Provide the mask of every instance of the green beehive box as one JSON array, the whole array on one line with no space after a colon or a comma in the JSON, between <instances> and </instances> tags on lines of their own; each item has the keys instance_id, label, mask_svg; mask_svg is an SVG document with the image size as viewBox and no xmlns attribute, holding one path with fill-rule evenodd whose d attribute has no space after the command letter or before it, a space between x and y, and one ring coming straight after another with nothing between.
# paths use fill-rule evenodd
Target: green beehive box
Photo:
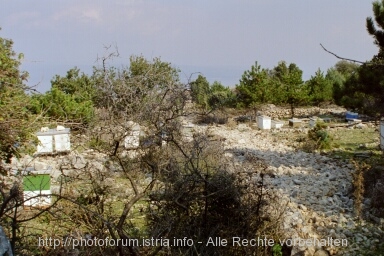
<instances>
[{"instance_id":1,"label":"green beehive box","mask_svg":"<svg viewBox=\"0 0 384 256\"><path fill-rule=\"evenodd\" d=\"M23 191L24 201L24 206L35 207L48 207L51 203L51 178L49 174L37 174L35 175L28 175L23 178L23 185L24 193Z\"/></svg>"},{"instance_id":2,"label":"green beehive box","mask_svg":"<svg viewBox=\"0 0 384 256\"><path fill-rule=\"evenodd\" d=\"M29 175L24 177L23 180L23 185L24 191L35 191L50 190L51 181L50 180L50 175L48 174L38 174L34 175Z\"/></svg>"}]
</instances>

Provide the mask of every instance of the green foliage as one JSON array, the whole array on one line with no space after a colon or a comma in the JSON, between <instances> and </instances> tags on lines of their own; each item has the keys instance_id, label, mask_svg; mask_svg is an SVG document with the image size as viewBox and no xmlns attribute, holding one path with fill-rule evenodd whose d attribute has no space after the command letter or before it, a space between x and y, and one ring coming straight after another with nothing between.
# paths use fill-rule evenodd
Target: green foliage
<instances>
[{"instance_id":1,"label":"green foliage","mask_svg":"<svg viewBox=\"0 0 384 256\"><path fill-rule=\"evenodd\" d=\"M383 55L384 43L384 34L382 29L384 28L384 2L383 0L379 1L377 0L372 3L372 4L374 16L374 21L371 16L366 19L366 27L369 34L375 39L374 43L380 48L379 55ZM381 28L381 30L376 28L375 23L376 21L377 25L377 26Z\"/></svg>"},{"instance_id":2,"label":"green foliage","mask_svg":"<svg viewBox=\"0 0 384 256\"><path fill-rule=\"evenodd\" d=\"M139 56L134 55L130 57L130 63L129 67L124 67L120 69L113 67L107 68L103 67L102 69L94 68L93 76L96 86L96 91L97 97L94 102L100 107L109 107L107 106L113 103L103 101L106 92L113 102L115 100L120 101L128 91L135 93L138 98L144 98L148 96L147 91L155 88L162 89L168 88L170 84L179 82L178 69L172 67L171 63L165 62L158 58L153 58L153 60L148 60L141 55Z\"/></svg>"},{"instance_id":3,"label":"green foliage","mask_svg":"<svg viewBox=\"0 0 384 256\"><path fill-rule=\"evenodd\" d=\"M24 55L20 54L16 58L16 54L13 50L13 41L8 39L2 38L0 36L0 89L3 90L10 86L14 86L19 87L23 84L21 83L26 80L28 76L28 72L22 72L19 70L20 62Z\"/></svg>"},{"instance_id":4,"label":"green foliage","mask_svg":"<svg viewBox=\"0 0 384 256\"><path fill-rule=\"evenodd\" d=\"M306 95L307 93L305 86L303 85L302 74L303 73L296 64L292 63L287 66L285 62L283 61L278 64L278 65L274 70L275 72L273 76L276 79L283 85L281 93L285 96L285 101L290 104L292 103L299 104L303 102L307 99Z\"/></svg>"},{"instance_id":5,"label":"green foliage","mask_svg":"<svg viewBox=\"0 0 384 256\"><path fill-rule=\"evenodd\" d=\"M287 66L286 62L282 61L276 66L272 72L272 76L278 85L278 89L275 95L281 95L277 97L282 98L282 103L290 104L291 110L291 115L294 116L294 108L300 105L307 104L309 99L307 87L304 84L302 78L302 72L296 64L292 63Z\"/></svg>"},{"instance_id":6,"label":"green foliage","mask_svg":"<svg viewBox=\"0 0 384 256\"><path fill-rule=\"evenodd\" d=\"M249 107L253 103L267 103L272 101L273 97L272 88L273 90L273 85L269 77L267 69L262 69L260 65L259 66L256 61L255 65L252 65L251 69L244 72L240 81L240 85L236 85L236 89L238 97L238 107Z\"/></svg>"},{"instance_id":7,"label":"green foliage","mask_svg":"<svg viewBox=\"0 0 384 256\"><path fill-rule=\"evenodd\" d=\"M214 81L212 85L210 87L210 93L208 101L209 107L212 109L214 109L222 107L230 107L234 106L235 99L235 95L228 87L224 87L220 82L216 81Z\"/></svg>"},{"instance_id":8,"label":"green foliage","mask_svg":"<svg viewBox=\"0 0 384 256\"><path fill-rule=\"evenodd\" d=\"M59 89L54 87L49 91L44 94L32 96L30 110L36 114L43 113L52 120L56 121L72 123L76 123L89 124L92 119L94 115L93 103L90 99L86 100L80 101L78 96L67 94Z\"/></svg>"},{"instance_id":9,"label":"green foliage","mask_svg":"<svg viewBox=\"0 0 384 256\"><path fill-rule=\"evenodd\" d=\"M128 70L124 70L123 73L129 78L135 78L139 80L145 87L150 88L160 87L161 88L166 88L170 81L177 82L179 81L179 75L177 74L181 71L173 67L172 67L171 63L165 62L160 59L161 58L155 57L152 61L148 60L142 55L138 56L134 55L130 57L130 65Z\"/></svg>"},{"instance_id":10,"label":"green foliage","mask_svg":"<svg viewBox=\"0 0 384 256\"><path fill-rule=\"evenodd\" d=\"M316 71L315 76L311 76L310 80L308 80L306 84L307 84L309 91L309 95L310 99L313 103L317 105L323 102L328 102L332 101L333 97L333 93L332 82L326 78L321 70L319 69L320 70Z\"/></svg>"},{"instance_id":11,"label":"green foliage","mask_svg":"<svg viewBox=\"0 0 384 256\"><path fill-rule=\"evenodd\" d=\"M384 93L384 66L381 65L381 57L375 56L370 63L364 64L360 66L351 74L346 78L341 95L340 103L346 107L352 109L356 109L360 112L378 118L384 114L384 100L382 96Z\"/></svg>"},{"instance_id":12,"label":"green foliage","mask_svg":"<svg viewBox=\"0 0 384 256\"><path fill-rule=\"evenodd\" d=\"M330 149L332 145L333 138L326 129L327 127L326 123L321 122L317 122L315 127L308 132L308 137L311 141L315 143L315 148L318 149Z\"/></svg>"},{"instance_id":13,"label":"green foliage","mask_svg":"<svg viewBox=\"0 0 384 256\"><path fill-rule=\"evenodd\" d=\"M29 140L31 136L32 122L32 118L26 107L28 105L29 99L25 92L26 88L23 82L27 79L28 73L19 71L20 62L22 54L17 55L13 50L13 44L12 40L6 39L0 37L0 174L4 172L1 165L1 161L9 162L13 155L18 155L19 151L17 145L20 146L25 142Z\"/></svg>"},{"instance_id":14,"label":"green foliage","mask_svg":"<svg viewBox=\"0 0 384 256\"><path fill-rule=\"evenodd\" d=\"M93 77L95 82L96 94L94 102L95 106L99 108L110 109L114 109L112 114L116 114L124 112L127 113L145 113L140 111L146 109L148 117L148 111L154 111L156 107L150 108L149 102L161 102L170 89L179 84L179 70L175 68L168 62L163 62L159 57L149 61L142 56L130 56L130 66L119 69L113 67L109 68L94 68Z\"/></svg>"},{"instance_id":15,"label":"green foliage","mask_svg":"<svg viewBox=\"0 0 384 256\"><path fill-rule=\"evenodd\" d=\"M294 109L299 106L309 104L319 105L324 102L335 102L339 103L351 100L350 98L342 100L342 97L347 90L353 91L349 85L355 86L355 83L348 83L349 79L353 79L357 77L357 72L359 69L359 65L346 61L340 61L336 63L335 67L328 70L326 75L319 69L308 81L304 82L302 78L303 71L294 63L287 64L285 61L280 61L272 70L262 69L257 63L252 66L250 70L244 72L240 84L236 86L237 99L236 106L241 107L254 108L265 103L272 103L278 105L288 104L291 108L291 115L294 116Z\"/></svg>"},{"instance_id":16,"label":"green foliage","mask_svg":"<svg viewBox=\"0 0 384 256\"><path fill-rule=\"evenodd\" d=\"M341 74L344 78L348 78L354 74L355 74L358 69L360 66L360 65L353 62L343 60L336 62L334 69Z\"/></svg>"},{"instance_id":17,"label":"green foliage","mask_svg":"<svg viewBox=\"0 0 384 256\"><path fill-rule=\"evenodd\" d=\"M372 116L382 116L384 113L384 97L383 99L384 91L384 66L380 65L373 67L364 63L359 69L357 82L351 79L350 83L354 83L352 87L354 94L355 99L359 99L357 107L359 107L363 112ZM373 62L380 62L381 60L377 58L373 58Z\"/></svg>"},{"instance_id":18,"label":"green foliage","mask_svg":"<svg viewBox=\"0 0 384 256\"><path fill-rule=\"evenodd\" d=\"M285 104L289 104L291 108L292 116L294 115L294 108L309 102L308 90L302 79L302 70L300 70L296 64L292 63L288 65L285 61L281 61L273 70L262 69L257 63L251 67L251 70L245 71L239 85L236 86L237 98L238 99L237 106L240 107L248 107L257 106L264 103Z\"/></svg>"},{"instance_id":19,"label":"green foliage","mask_svg":"<svg viewBox=\"0 0 384 256\"><path fill-rule=\"evenodd\" d=\"M56 75L51 81L52 88L56 88L66 94L72 96L75 101L79 103L85 101L93 100L95 93L94 80L93 82L92 78L83 73L80 74L80 70L77 67L70 69L67 73L65 77L60 77L62 76Z\"/></svg>"},{"instance_id":20,"label":"green foliage","mask_svg":"<svg viewBox=\"0 0 384 256\"><path fill-rule=\"evenodd\" d=\"M20 214L14 214L16 207L20 206L20 199L22 196L20 189L13 181L8 174L8 169L4 168L4 163L10 163L13 156L19 157L23 149L33 137L34 127L36 120L34 116L28 111L29 98L26 92L29 89L23 83L27 79L28 73L20 71L20 62L23 56L22 54L17 55L13 49L13 41L0 37L0 177L2 177L2 183L0 186L0 226L4 227L5 232L9 234L10 241L13 251L15 248L15 244L19 238L20 228L18 220Z\"/></svg>"},{"instance_id":21,"label":"green foliage","mask_svg":"<svg viewBox=\"0 0 384 256\"><path fill-rule=\"evenodd\" d=\"M371 61L359 66L356 73L347 78L343 95L344 95L340 102L346 107L351 108L358 109L359 111L374 117L379 118L384 115L384 98L381 96L384 95L384 46L384 0L380 1L375 1L372 3L374 18L370 17L366 18L366 27L369 34L374 38L374 42L379 48L378 54L373 57Z\"/></svg>"},{"instance_id":22,"label":"green foliage","mask_svg":"<svg viewBox=\"0 0 384 256\"><path fill-rule=\"evenodd\" d=\"M341 99L344 91L344 85L346 80L344 76L334 68L331 68L327 70L326 78L330 83L332 87L332 97L334 101L336 104L340 104Z\"/></svg>"},{"instance_id":23,"label":"green foliage","mask_svg":"<svg viewBox=\"0 0 384 256\"><path fill-rule=\"evenodd\" d=\"M82 73L80 75L80 70L77 68L73 68L68 71L66 76L62 77L57 75L51 81L52 86L50 90L44 94L36 94L32 96L29 108L32 113L37 114L41 114L53 121L84 124L86 125L90 123L94 116L94 106L93 101L95 98L95 88L93 79Z\"/></svg>"},{"instance_id":24,"label":"green foliage","mask_svg":"<svg viewBox=\"0 0 384 256\"><path fill-rule=\"evenodd\" d=\"M358 74L360 67L358 64L343 60L338 62L337 62L333 68L328 69L326 77L332 85L333 91L333 98L335 103L343 105L348 108L357 108L361 101L355 93L358 89L357 87L358 83Z\"/></svg>"},{"instance_id":25,"label":"green foliage","mask_svg":"<svg viewBox=\"0 0 384 256\"><path fill-rule=\"evenodd\" d=\"M105 142L101 140L100 140L96 137L97 138L92 137L87 143L87 145L89 148L94 149L100 151L105 150L108 146L109 145Z\"/></svg>"},{"instance_id":26,"label":"green foliage","mask_svg":"<svg viewBox=\"0 0 384 256\"><path fill-rule=\"evenodd\" d=\"M235 100L235 95L228 87L224 87L220 82L214 81L212 85L210 85L206 78L200 74L197 79L190 83L191 89L191 96L193 101L201 107L206 110L212 110L217 109L223 107L233 107Z\"/></svg>"},{"instance_id":27,"label":"green foliage","mask_svg":"<svg viewBox=\"0 0 384 256\"><path fill-rule=\"evenodd\" d=\"M282 250L282 246L279 244L275 244L272 248L273 256L283 256Z\"/></svg>"},{"instance_id":28,"label":"green foliage","mask_svg":"<svg viewBox=\"0 0 384 256\"><path fill-rule=\"evenodd\" d=\"M198 78L190 83L191 95L193 101L204 109L207 109L209 104L208 103L209 96L210 92L210 87L209 83L205 77L199 74Z\"/></svg>"}]
</instances>

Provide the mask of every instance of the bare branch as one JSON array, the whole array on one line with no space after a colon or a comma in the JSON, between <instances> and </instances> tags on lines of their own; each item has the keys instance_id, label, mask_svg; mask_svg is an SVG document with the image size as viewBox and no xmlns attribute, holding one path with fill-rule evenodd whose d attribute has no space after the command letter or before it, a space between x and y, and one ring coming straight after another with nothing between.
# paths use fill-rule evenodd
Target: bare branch
<instances>
[{"instance_id":1,"label":"bare branch","mask_svg":"<svg viewBox=\"0 0 384 256\"><path fill-rule=\"evenodd\" d=\"M323 49L325 51L329 53L339 59L349 61L356 63L365 64L369 63L370 62L365 62L352 59L341 57L334 53L328 50L320 43L320 45Z\"/></svg>"}]
</instances>

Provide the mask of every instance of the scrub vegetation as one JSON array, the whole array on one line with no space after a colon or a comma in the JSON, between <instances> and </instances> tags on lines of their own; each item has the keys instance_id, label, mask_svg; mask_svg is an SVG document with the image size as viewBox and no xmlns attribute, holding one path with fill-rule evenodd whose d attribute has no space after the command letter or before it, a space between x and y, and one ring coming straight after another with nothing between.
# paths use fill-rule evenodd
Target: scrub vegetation
<instances>
[{"instance_id":1,"label":"scrub vegetation","mask_svg":"<svg viewBox=\"0 0 384 256\"><path fill-rule=\"evenodd\" d=\"M237 112L257 111L262 104L272 104L289 107L291 116L295 117L295 109L300 106L319 106L330 103L337 104L366 115L377 121L384 115L384 100L383 29L384 1L373 2L374 18L367 18L367 29L380 50L371 60L360 65L343 59L326 71L318 70L307 82L302 79L302 70L294 63L280 62L272 69L262 68L257 62L244 72L237 85L229 89L216 80L211 85L202 74L186 85L180 82L178 69L159 58L147 59L139 54L131 57L128 66L119 68L108 65L111 58L118 58L117 52L107 48L106 53L90 76L74 66L64 77L57 75L52 80L50 90L42 94L24 85L29 73L19 70L23 55L14 53L12 40L0 38L0 223L10 240L10 244L15 255L63 255L76 253L80 255L284 255L284 247L215 247L196 243L192 246L137 246L133 245L123 246L78 247L76 251L68 247L36 246L38 238L42 235L54 237L63 241L68 238L131 239L154 238L158 239L191 238L195 241L208 241L212 236L230 240L234 233L245 239L266 236L276 239L285 238L281 220L287 203L278 199L274 191L266 188L264 182L266 167L262 160L252 156L245 156L246 166L237 165L226 156L222 140L207 133L193 133L185 139L185 121L198 120L204 123L216 123L225 124L228 120L226 110ZM45 209L22 210L23 200L21 185L22 171L12 175L7 167L12 158L27 154L36 142L35 131L52 124L69 126L76 135L84 134L87 139L82 145L84 151L91 149L106 158L102 168L86 164L77 170L67 171L63 163L60 189L53 194L53 204ZM337 148L352 152L378 142L372 136L377 130L350 130L346 133L327 129L325 124L318 124L306 135L313 150L331 150ZM361 204L364 195L371 195L378 215L384 216L381 197L383 190L376 181L382 180L383 170L376 167L382 159L381 155L370 166L359 163L354 179L356 201ZM133 131L133 124L140 124L144 131L139 135L141 143L135 148L124 147L125 137ZM15 175L11 183L8 178ZM357 215L362 209L357 207ZM373 174L376 180L369 179Z\"/></svg>"}]
</instances>

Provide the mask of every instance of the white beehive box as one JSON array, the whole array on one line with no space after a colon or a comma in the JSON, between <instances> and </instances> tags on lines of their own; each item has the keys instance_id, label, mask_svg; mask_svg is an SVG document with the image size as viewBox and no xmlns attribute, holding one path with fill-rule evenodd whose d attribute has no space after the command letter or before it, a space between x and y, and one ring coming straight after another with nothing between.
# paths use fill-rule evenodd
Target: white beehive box
<instances>
[{"instance_id":1,"label":"white beehive box","mask_svg":"<svg viewBox=\"0 0 384 256\"><path fill-rule=\"evenodd\" d=\"M271 126L272 128L279 129L283 127L284 123L283 121L277 120L272 120L271 122Z\"/></svg>"},{"instance_id":2,"label":"white beehive box","mask_svg":"<svg viewBox=\"0 0 384 256\"><path fill-rule=\"evenodd\" d=\"M271 129L271 118L267 116L264 116L260 115L262 116L257 116L257 120L258 128L263 129Z\"/></svg>"},{"instance_id":3,"label":"white beehive box","mask_svg":"<svg viewBox=\"0 0 384 256\"><path fill-rule=\"evenodd\" d=\"M195 125L192 123L187 122L182 125L182 129L181 131L183 136L183 140L188 141L186 142L191 142L193 139L193 135L195 131Z\"/></svg>"},{"instance_id":4,"label":"white beehive box","mask_svg":"<svg viewBox=\"0 0 384 256\"><path fill-rule=\"evenodd\" d=\"M37 146L37 153L53 153L53 138L51 134L45 133L47 134L40 134L42 135L37 134L38 140L39 140L39 144Z\"/></svg>"},{"instance_id":5,"label":"white beehive box","mask_svg":"<svg viewBox=\"0 0 384 256\"><path fill-rule=\"evenodd\" d=\"M56 152L63 152L70 151L70 143L69 130L68 128L68 133L56 134L54 135L55 149Z\"/></svg>"},{"instance_id":6,"label":"white beehive box","mask_svg":"<svg viewBox=\"0 0 384 256\"><path fill-rule=\"evenodd\" d=\"M140 143L140 125L132 121L129 121L128 123L128 127L129 131L126 136L124 140L124 147L128 149L131 148L135 148L139 147Z\"/></svg>"},{"instance_id":7,"label":"white beehive box","mask_svg":"<svg viewBox=\"0 0 384 256\"><path fill-rule=\"evenodd\" d=\"M57 129L49 129L45 127L41 129L41 131L36 133L39 143L37 147L37 154L46 153L65 152L70 151L70 129L59 126L58 127Z\"/></svg>"}]
</instances>

